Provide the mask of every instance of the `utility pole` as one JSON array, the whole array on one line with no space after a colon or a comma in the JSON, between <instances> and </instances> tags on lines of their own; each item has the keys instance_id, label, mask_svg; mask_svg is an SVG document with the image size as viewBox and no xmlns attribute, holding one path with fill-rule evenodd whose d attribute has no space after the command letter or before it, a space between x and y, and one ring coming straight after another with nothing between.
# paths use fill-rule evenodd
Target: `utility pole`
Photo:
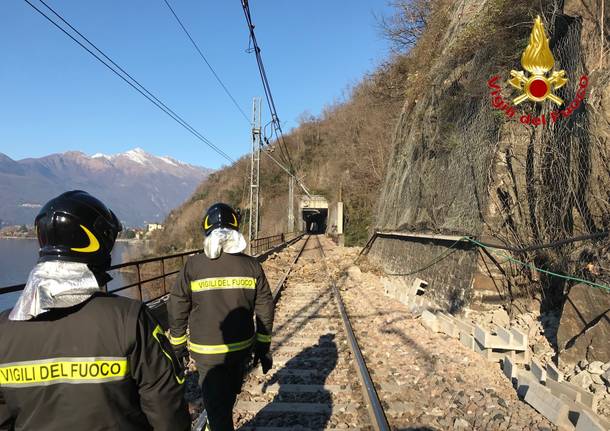
<instances>
[{"instance_id":1,"label":"utility pole","mask_svg":"<svg viewBox=\"0 0 610 431\"><path fill-rule=\"evenodd\" d=\"M294 232L294 177L290 175L289 180L289 186L288 209L288 227L287 232Z\"/></svg>"},{"instance_id":2,"label":"utility pole","mask_svg":"<svg viewBox=\"0 0 610 431\"><path fill-rule=\"evenodd\" d=\"M601 2L601 21L600 26L601 30L600 35L600 64L599 68L601 69L603 65L604 51L605 28L604 27L605 5L605 1L603 0Z\"/></svg>"},{"instance_id":3,"label":"utility pole","mask_svg":"<svg viewBox=\"0 0 610 431\"><path fill-rule=\"evenodd\" d=\"M258 237L259 223L259 219L260 163L261 139L261 99L258 97L253 98L252 115L252 131L251 172L250 195L249 230L249 251L252 252L252 242Z\"/></svg>"}]
</instances>

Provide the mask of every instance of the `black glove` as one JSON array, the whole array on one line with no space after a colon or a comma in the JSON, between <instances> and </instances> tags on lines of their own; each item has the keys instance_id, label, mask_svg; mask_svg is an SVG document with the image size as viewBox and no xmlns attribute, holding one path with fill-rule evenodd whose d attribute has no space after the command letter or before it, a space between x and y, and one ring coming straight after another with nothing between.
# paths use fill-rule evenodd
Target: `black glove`
<instances>
[{"instance_id":1,"label":"black glove","mask_svg":"<svg viewBox=\"0 0 610 431\"><path fill-rule=\"evenodd\" d=\"M173 348L174 354L179 364L181 364L183 368L188 363L190 358L189 356L189 352L187 347L186 344L185 344L180 347L175 347Z\"/></svg>"},{"instance_id":2,"label":"black glove","mask_svg":"<svg viewBox=\"0 0 610 431\"><path fill-rule=\"evenodd\" d=\"M271 369L273 365L273 361L272 356L270 350L270 343L266 343L256 342L254 350L254 365L256 366L260 360L263 373L264 375Z\"/></svg>"}]
</instances>

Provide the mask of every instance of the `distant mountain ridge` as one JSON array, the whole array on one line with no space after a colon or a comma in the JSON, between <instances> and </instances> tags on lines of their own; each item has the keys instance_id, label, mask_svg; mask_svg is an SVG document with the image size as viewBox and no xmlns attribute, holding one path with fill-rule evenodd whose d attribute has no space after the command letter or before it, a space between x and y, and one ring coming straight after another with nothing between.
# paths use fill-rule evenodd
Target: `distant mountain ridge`
<instances>
[{"instance_id":1,"label":"distant mountain ridge","mask_svg":"<svg viewBox=\"0 0 610 431\"><path fill-rule=\"evenodd\" d=\"M169 157L161 157L150 154L139 147L126 152L112 155L98 153L92 156L76 151L54 154L39 158L28 158L16 161L0 152L0 221L2 225L31 224L40 207L51 198L67 190L80 189L87 191L105 202L126 226L140 226L147 222L161 222L172 209L180 205L213 170L184 163Z\"/></svg>"}]
</instances>

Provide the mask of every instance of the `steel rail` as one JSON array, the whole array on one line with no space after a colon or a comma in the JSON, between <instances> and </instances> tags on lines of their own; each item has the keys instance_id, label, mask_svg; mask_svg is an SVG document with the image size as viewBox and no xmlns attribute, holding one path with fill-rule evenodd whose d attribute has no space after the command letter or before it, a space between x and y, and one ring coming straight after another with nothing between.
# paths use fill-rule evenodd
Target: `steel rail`
<instances>
[{"instance_id":1,"label":"steel rail","mask_svg":"<svg viewBox=\"0 0 610 431\"><path fill-rule=\"evenodd\" d=\"M385 413L364 359L356 338L341 296L334 280L330 273L326 260L326 256L322 247L320 240L316 237L319 247L320 254L328 276L330 281L332 291L336 301L348 339L350 348L357 365L358 376L362 385L363 394L367 404L367 409L371 418L373 428L377 431L389 431L390 429Z\"/></svg>"}]
</instances>

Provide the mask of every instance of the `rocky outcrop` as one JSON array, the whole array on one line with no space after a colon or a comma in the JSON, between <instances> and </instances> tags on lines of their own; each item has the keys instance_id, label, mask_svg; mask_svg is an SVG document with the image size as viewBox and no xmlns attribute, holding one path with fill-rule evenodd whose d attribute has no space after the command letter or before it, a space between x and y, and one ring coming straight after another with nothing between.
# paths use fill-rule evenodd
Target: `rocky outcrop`
<instances>
[{"instance_id":1,"label":"rocky outcrop","mask_svg":"<svg viewBox=\"0 0 610 431\"><path fill-rule=\"evenodd\" d=\"M563 309L557 335L557 339L560 361L567 364L573 364L584 358L589 361L610 362L610 303L610 293L584 284L579 284L572 287L567 296Z\"/></svg>"},{"instance_id":2,"label":"rocky outcrop","mask_svg":"<svg viewBox=\"0 0 610 431\"><path fill-rule=\"evenodd\" d=\"M599 4L592 1L573 2L475 1L463 0L448 3L448 21L433 43L423 36L420 43L427 51L413 53L427 59L415 73L395 136L394 147L380 199L376 229L388 231L399 230L485 237L496 243L503 243L517 249L531 245L551 244L582 234L607 230L610 225L610 180L608 135L604 128L610 117L605 109L609 104L610 75L600 62L596 45L599 40ZM494 294L504 303L536 295L542 300L545 310L560 307L568 284L564 279L533 271L530 264L555 272L592 278L607 266L608 256L598 250L607 249L608 239L605 247L594 241L571 243L519 252L474 253L470 250L458 250L440 264L423 272L432 295L443 297L447 307L454 307L454 298L473 298L476 271L489 277ZM542 125L523 124L519 118L549 118L557 107L551 103L536 104L529 102L518 104L516 117L508 117L505 111L493 108L486 82L496 75L504 98L510 102L516 93L506 82L512 69L521 70L520 57L529 39L530 27L514 23L531 22L536 15L542 15L555 61L555 68L566 70L569 81L557 93L566 103L563 109L575 99L583 75L588 76L587 99L555 123ZM409 274L437 258L446 248L416 243L392 246L380 241L370 251L388 272ZM507 254L525 264L506 261Z\"/></svg>"}]
</instances>

